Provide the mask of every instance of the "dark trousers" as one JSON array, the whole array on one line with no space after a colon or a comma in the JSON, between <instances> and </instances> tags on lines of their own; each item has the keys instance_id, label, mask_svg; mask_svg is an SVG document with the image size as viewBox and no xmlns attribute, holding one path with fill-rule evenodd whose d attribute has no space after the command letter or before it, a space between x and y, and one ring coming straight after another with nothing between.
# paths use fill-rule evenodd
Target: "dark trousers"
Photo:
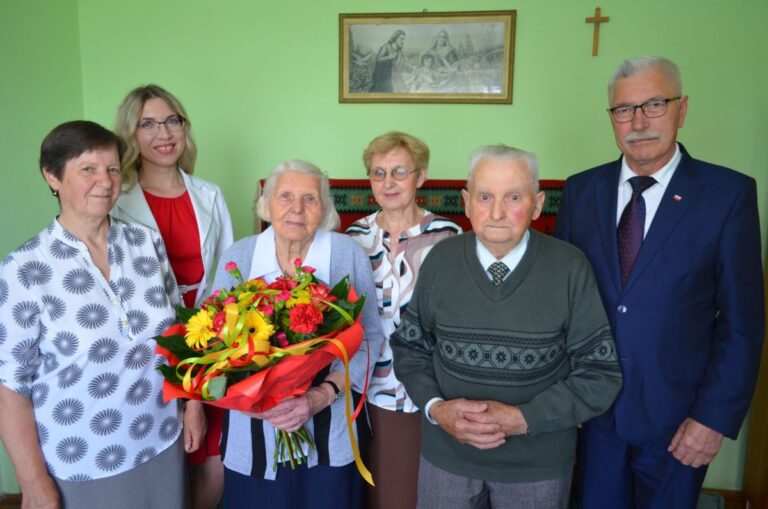
<instances>
[{"instance_id":1,"label":"dark trousers","mask_svg":"<svg viewBox=\"0 0 768 509\"><path fill-rule=\"evenodd\" d=\"M316 466L310 469L303 465L297 466L294 471L289 467L278 467L277 478L273 481L243 475L225 468L225 508L230 509L250 509L264 507L272 509L360 509L362 505L362 479L357 471L355 463L340 467Z\"/></svg>"},{"instance_id":2,"label":"dark trousers","mask_svg":"<svg viewBox=\"0 0 768 509\"><path fill-rule=\"evenodd\" d=\"M602 509L606 508L625 509L696 509L701 487L707 470L706 466L695 469L684 465L678 461L667 451L668 443L631 444L619 438L614 431L587 425L582 432L579 448L579 471L582 509Z\"/></svg>"}]
</instances>

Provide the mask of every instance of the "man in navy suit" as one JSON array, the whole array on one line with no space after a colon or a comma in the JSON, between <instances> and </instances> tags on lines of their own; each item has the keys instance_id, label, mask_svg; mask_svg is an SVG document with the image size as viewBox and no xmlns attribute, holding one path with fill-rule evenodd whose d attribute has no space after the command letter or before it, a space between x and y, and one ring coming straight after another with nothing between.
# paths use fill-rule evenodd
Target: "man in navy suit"
<instances>
[{"instance_id":1,"label":"man in navy suit","mask_svg":"<svg viewBox=\"0 0 768 509\"><path fill-rule=\"evenodd\" d=\"M756 186L754 179L729 169L693 159L675 139L685 120L688 105L677 66L663 57L645 57L624 61L609 82L609 114L622 158L571 177L567 181L554 235L581 248L590 260L613 331L625 385L612 407L604 414L584 424L580 454L581 483L583 508L695 508L708 465L719 451L724 436L736 438L748 408L756 379L765 327Z\"/></svg>"}]
</instances>

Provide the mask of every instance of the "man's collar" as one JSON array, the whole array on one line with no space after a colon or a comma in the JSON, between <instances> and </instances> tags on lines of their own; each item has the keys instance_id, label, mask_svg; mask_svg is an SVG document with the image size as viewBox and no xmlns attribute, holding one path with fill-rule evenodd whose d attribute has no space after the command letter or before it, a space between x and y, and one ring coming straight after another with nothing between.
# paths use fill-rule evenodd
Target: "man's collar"
<instances>
[{"instance_id":1,"label":"man's collar","mask_svg":"<svg viewBox=\"0 0 768 509\"><path fill-rule=\"evenodd\" d=\"M672 158L661 168L656 172L651 175L656 181L664 187L666 187L671 179L682 157L682 153L679 144L676 144L676 149ZM619 178L619 186L621 186L631 178L637 176L637 175L628 165L624 156L621 157L621 170Z\"/></svg>"},{"instance_id":2,"label":"man's collar","mask_svg":"<svg viewBox=\"0 0 768 509\"><path fill-rule=\"evenodd\" d=\"M530 231L527 229L523 237L516 247L511 250L500 259L497 259L480 240L480 239L476 237L476 252L481 265L486 272L491 264L498 261L505 263L509 268L516 266L526 249L530 238Z\"/></svg>"}]
</instances>

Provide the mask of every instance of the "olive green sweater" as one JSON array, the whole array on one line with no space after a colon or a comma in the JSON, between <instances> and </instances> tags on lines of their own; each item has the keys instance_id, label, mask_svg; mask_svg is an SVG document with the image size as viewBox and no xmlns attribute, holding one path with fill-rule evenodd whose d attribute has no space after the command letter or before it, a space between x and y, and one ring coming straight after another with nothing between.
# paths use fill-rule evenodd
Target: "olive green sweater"
<instances>
[{"instance_id":1,"label":"olive green sweater","mask_svg":"<svg viewBox=\"0 0 768 509\"><path fill-rule=\"evenodd\" d=\"M501 285L494 287L476 256L476 237L472 232L441 241L429 254L421 268L414 295L400 325L391 338L396 376L403 382L409 395L422 409L431 398L493 400L519 407L528 423L529 434L509 437L501 447L484 451L458 442L438 426L422 421L422 455L437 467L457 475L496 482L533 482L561 477L570 471L574 462L577 425L607 410L620 390L621 380L613 339L590 265L579 250L563 242L533 231L521 262Z\"/></svg>"}]
</instances>

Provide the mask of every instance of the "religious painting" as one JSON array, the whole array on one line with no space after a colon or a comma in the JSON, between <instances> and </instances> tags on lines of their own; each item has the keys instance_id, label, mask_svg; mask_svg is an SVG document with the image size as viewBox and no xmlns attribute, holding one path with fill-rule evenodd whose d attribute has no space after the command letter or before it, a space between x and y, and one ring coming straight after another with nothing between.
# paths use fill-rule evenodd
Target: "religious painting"
<instances>
[{"instance_id":1,"label":"religious painting","mask_svg":"<svg viewBox=\"0 0 768 509\"><path fill-rule=\"evenodd\" d=\"M516 11L482 11L470 12L363 14L339 14L340 41L340 102L461 103L512 103L512 92Z\"/></svg>"}]
</instances>

